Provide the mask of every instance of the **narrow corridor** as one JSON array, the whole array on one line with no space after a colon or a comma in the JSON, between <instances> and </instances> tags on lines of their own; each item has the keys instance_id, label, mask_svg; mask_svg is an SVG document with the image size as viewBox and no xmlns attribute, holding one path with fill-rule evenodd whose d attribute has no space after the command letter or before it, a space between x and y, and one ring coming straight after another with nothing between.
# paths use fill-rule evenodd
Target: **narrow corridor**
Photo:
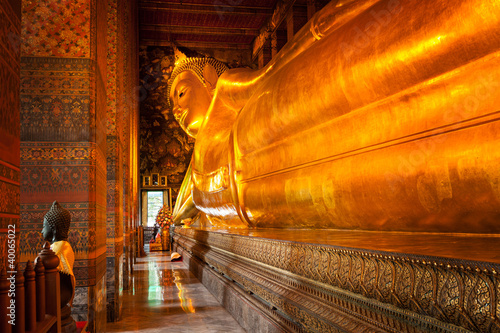
<instances>
[{"instance_id":1,"label":"narrow corridor","mask_svg":"<svg viewBox=\"0 0 500 333\"><path fill-rule=\"evenodd\" d=\"M170 255L166 252L150 252L147 257L137 259L137 263L134 267L134 273L132 286L130 290L124 291L122 316L119 322L107 324L107 332L171 332L184 333L225 332L245 332L236 321L216 300L212 295L187 268L183 262L170 262Z\"/></svg>"}]
</instances>

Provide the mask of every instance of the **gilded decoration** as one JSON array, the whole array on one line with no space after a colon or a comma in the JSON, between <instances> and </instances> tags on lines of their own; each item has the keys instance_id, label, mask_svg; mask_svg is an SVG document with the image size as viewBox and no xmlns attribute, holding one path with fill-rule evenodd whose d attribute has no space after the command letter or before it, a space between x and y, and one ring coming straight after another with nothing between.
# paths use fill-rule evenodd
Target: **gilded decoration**
<instances>
[{"instance_id":1,"label":"gilded decoration","mask_svg":"<svg viewBox=\"0 0 500 333\"><path fill-rule=\"evenodd\" d=\"M379 331L391 330L410 331L414 328L429 325L425 332L500 332L498 312L500 280L498 276L500 264L476 261L368 250L363 250L334 246L300 243L191 229L175 228L175 241L181 247L262 298L278 309L298 319L309 331L335 331L335 327L354 327L352 331L360 331L356 327L364 325L362 320L353 319L357 313L378 322ZM352 326L342 326L341 320L350 321Z\"/></svg>"}]
</instances>

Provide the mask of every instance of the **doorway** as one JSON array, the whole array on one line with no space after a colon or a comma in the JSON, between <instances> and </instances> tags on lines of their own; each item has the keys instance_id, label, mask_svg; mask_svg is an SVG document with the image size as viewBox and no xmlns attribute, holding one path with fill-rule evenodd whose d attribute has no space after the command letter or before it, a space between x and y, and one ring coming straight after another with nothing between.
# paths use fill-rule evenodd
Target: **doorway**
<instances>
[{"instance_id":1,"label":"doorway","mask_svg":"<svg viewBox=\"0 0 500 333\"><path fill-rule=\"evenodd\" d=\"M163 191L148 191L147 194L147 226L150 227L154 227L156 217L158 213L163 206Z\"/></svg>"},{"instance_id":2,"label":"doorway","mask_svg":"<svg viewBox=\"0 0 500 333\"><path fill-rule=\"evenodd\" d=\"M162 190L142 190L141 201L141 223L143 227L149 227L153 228L155 223L156 217L161 208L165 205L172 211L171 197L171 193L170 188Z\"/></svg>"}]
</instances>

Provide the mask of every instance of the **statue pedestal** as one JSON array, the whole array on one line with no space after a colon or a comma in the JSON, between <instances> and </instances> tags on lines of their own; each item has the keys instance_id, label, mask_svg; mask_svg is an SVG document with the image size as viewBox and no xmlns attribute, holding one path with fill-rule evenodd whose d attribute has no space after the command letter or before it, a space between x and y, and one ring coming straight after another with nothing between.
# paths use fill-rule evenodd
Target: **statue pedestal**
<instances>
[{"instance_id":1,"label":"statue pedestal","mask_svg":"<svg viewBox=\"0 0 500 333\"><path fill-rule=\"evenodd\" d=\"M66 305L61 310L61 332L64 333L76 333L77 331L76 323L74 319L72 318L71 313L71 309L70 307Z\"/></svg>"},{"instance_id":2,"label":"statue pedestal","mask_svg":"<svg viewBox=\"0 0 500 333\"><path fill-rule=\"evenodd\" d=\"M498 248L500 237L496 235L475 235L338 231L334 230L220 230L175 228L174 250L182 254L190 268L247 331L318 331L325 332L333 330L383 332L391 331L406 332L420 331L427 332L499 332L500 284L500 255Z\"/></svg>"},{"instance_id":3,"label":"statue pedestal","mask_svg":"<svg viewBox=\"0 0 500 333\"><path fill-rule=\"evenodd\" d=\"M150 251L169 251L170 249L170 238L169 229L165 228L163 228L159 231L161 236L161 240L160 242L150 243Z\"/></svg>"},{"instance_id":4,"label":"statue pedestal","mask_svg":"<svg viewBox=\"0 0 500 333\"><path fill-rule=\"evenodd\" d=\"M162 244L160 243L150 243L150 251L162 251Z\"/></svg>"},{"instance_id":5,"label":"statue pedestal","mask_svg":"<svg viewBox=\"0 0 500 333\"><path fill-rule=\"evenodd\" d=\"M167 228L162 228L161 234L162 244L162 250L165 251L169 251L170 249L170 238L169 229Z\"/></svg>"}]
</instances>

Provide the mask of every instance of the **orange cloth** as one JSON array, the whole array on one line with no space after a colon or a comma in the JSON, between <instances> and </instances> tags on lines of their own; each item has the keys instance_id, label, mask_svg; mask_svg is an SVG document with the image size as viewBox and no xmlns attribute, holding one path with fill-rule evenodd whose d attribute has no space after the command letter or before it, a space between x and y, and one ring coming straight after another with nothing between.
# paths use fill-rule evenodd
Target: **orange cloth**
<instances>
[{"instance_id":1,"label":"orange cloth","mask_svg":"<svg viewBox=\"0 0 500 333\"><path fill-rule=\"evenodd\" d=\"M58 267L58 271L71 276L71 280L73 291L70 302L69 303L71 307L75 292L76 280L73 271L73 267L75 259L74 252L69 242L65 241L57 241L52 244L51 248L59 258L60 262Z\"/></svg>"}]
</instances>

